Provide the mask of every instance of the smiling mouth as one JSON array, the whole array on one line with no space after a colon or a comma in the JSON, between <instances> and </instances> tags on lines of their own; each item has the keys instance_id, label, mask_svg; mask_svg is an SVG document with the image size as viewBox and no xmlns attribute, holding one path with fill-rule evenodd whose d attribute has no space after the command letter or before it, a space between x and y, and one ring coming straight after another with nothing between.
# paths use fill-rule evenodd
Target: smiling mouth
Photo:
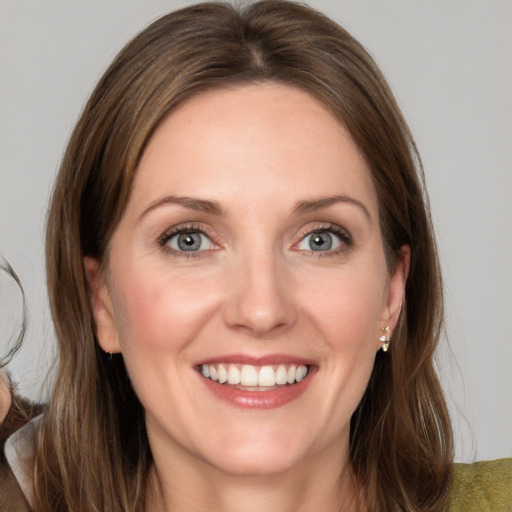
<instances>
[{"instance_id":1,"label":"smiling mouth","mask_svg":"<svg viewBox=\"0 0 512 512\"><path fill-rule=\"evenodd\" d=\"M287 364L256 366L244 364L243 365L218 363L220 364L203 364L198 366L197 369L202 376L207 379L222 385L230 386L245 391L270 391L281 388L285 386L292 386L302 381L308 376L310 368L309 365L303 365Z\"/></svg>"}]
</instances>

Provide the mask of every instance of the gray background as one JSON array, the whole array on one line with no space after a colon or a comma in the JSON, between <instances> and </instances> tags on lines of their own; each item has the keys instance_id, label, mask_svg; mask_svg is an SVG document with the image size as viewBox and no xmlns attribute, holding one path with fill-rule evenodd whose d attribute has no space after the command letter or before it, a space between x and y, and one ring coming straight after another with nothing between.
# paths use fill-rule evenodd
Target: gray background
<instances>
[{"instance_id":1,"label":"gray background","mask_svg":"<svg viewBox=\"0 0 512 512\"><path fill-rule=\"evenodd\" d=\"M392 87L415 136L424 161L445 280L447 308L447 336L439 355L439 366L448 397L457 438L457 460L487 459L512 455L512 5L511 0L379 1L312 0L310 4L331 16L356 35L377 59ZM0 0L0 253L8 259L20 275L26 292L31 324L22 350L9 367L22 392L34 398L46 396L42 385L54 353L52 330L46 303L43 266L43 224L49 192L64 147L83 104L102 71L126 41L157 16L188 2L147 0L86 1L48 0ZM0 281L1 332L3 352L20 312L19 295L4 276Z\"/></svg>"}]
</instances>

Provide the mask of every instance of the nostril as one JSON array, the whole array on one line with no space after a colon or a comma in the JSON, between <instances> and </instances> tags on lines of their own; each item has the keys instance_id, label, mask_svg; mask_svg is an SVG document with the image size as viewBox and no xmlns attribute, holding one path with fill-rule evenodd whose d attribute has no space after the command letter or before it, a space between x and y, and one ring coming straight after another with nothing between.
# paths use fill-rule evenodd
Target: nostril
<instances>
[{"instance_id":1,"label":"nostril","mask_svg":"<svg viewBox=\"0 0 512 512\"><path fill-rule=\"evenodd\" d=\"M252 337L263 338L283 331L295 322L296 316L293 299L290 291L294 288L286 284L286 270L280 267L271 250L267 248L264 254L260 250L258 255L253 254L241 261L239 267L231 269L231 277L236 276L227 283L224 308L224 316L226 324L230 327Z\"/></svg>"},{"instance_id":2,"label":"nostril","mask_svg":"<svg viewBox=\"0 0 512 512\"><path fill-rule=\"evenodd\" d=\"M266 304L262 306L249 302L238 300L226 308L225 313L225 321L230 327L238 330L252 337L258 338L273 335L286 329L295 322L295 315L291 307L281 304Z\"/></svg>"}]
</instances>

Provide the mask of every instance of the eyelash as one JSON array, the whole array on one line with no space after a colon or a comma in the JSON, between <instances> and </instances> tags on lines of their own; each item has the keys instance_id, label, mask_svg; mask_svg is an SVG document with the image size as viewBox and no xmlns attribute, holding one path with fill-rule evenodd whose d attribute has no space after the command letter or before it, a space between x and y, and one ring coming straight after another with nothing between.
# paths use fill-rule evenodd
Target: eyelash
<instances>
[{"instance_id":1,"label":"eyelash","mask_svg":"<svg viewBox=\"0 0 512 512\"><path fill-rule=\"evenodd\" d=\"M341 243L340 247L333 250L323 251L315 251L311 250L299 251L305 253L310 257L319 257L336 256L348 250L353 244L353 239L349 232L345 229L337 225L328 223L330 224L320 224L314 227L301 232L298 236L298 240L293 246L300 244L307 236L317 233L329 233L334 235L340 239ZM180 257L189 258L200 257L207 251L203 250L193 251L179 251L170 247L168 244L169 240L178 235L191 233L199 233L211 240L211 236L207 231L197 224L188 224L186 225L173 228L163 233L158 239L158 246L167 253ZM215 245L213 240L211 244Z\"/></svg>"},{"instance_id":2,"label":"eyelash","mask_svg":"<svg viewBox=\"0 0 512 512\"><path fill-rule=\"evenodd\" d=\"M195 224L189 224L173 228L163 233L158 239L158 244L165 252L177 257L191 258L203 256L204 250L198 251L179 251L174 249L167 245L170 240L177 235L199 233L211 240L211 236L200 226Z\"/></svg>"},{"instance_id":3,"label":"eyelash","mask_svg":"<svg viewBox=\"0 0 512 512\"><path fill-rule=\"evenodd\" d=\"M329 233L335 235L340 239L341 243L340 247L333 250L323 251L315 251L311 250L307 251L302 251L309 257L332 257L343 253L349 249L353 244L353 239L350 233L345 229L335 224L328 223L326 224L320 224L312 228L310 228L300 233L298 237L299 240L293 245L295 246L299 244L308 236L317 233Z\"/></svg>"}]
</instances>

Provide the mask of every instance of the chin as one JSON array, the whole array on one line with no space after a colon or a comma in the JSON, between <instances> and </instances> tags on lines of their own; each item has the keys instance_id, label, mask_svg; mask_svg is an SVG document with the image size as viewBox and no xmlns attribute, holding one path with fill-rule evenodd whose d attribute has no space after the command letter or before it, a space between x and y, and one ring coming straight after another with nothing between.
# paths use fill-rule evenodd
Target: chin
<instances>
[{"instance_id":1,"label":"chin","mask_svg":"<svg viewBox=\"0 0 512 512\"><path fill-rule=\"evenodd\" d=\"M220 463L216 461L212 466L223 473L235 476L246 477L262 477L274 475L287 472L299 466L299 462L291 458L290 454L280 453L278 454L274 453L264 452L257 454L235 454L225 455Z\"/></svg>"},{"instance_id":2,"label":"chin","mask_svg":"<svg viewBox=\"0 0 512 512\"><path fill-rule=\"evenodd\" d=\"M290 437L290 432L272 434L267 432L265 436L261 436L261 432L251 436L244 435L224 437L224 441L212 446L216 446L215 454L209 453L207 459L210 465L227 474L243 476L265 476L285 472L299 466L306 455L306 443Z\"/></svg>"}]
</instances>

